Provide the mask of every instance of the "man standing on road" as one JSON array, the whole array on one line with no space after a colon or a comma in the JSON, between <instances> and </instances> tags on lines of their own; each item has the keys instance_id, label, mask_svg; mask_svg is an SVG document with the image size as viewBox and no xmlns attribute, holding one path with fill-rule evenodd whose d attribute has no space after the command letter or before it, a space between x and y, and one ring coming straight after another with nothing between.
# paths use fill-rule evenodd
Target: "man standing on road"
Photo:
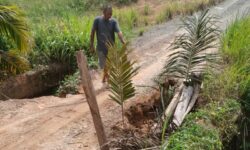
<instances>
[{"instance_id":1,"label":"man standing on road","mask_svg":"<svg viewBox=\"0 0 250 150\"><path fill-rule=\"evenodd\" d=\"M107 69L105 65L106 63L106 58L108 54L108 44L112 44L112 46L115 42L115 32L117 33L120 40L124 45L125 43L122 33L119 28L118 22L113 18L112 17L112 6L108 5L103 7L103 15L95 18L92 28L90 40L90 49L93 53L95 50L94 45L94 41L95 35L96 33L97 39L97 52L99 61L99 65L102 70L103 68L103 76L102 81L103 83L107 81L108 77Z\"/></svg>"}]
</instances>

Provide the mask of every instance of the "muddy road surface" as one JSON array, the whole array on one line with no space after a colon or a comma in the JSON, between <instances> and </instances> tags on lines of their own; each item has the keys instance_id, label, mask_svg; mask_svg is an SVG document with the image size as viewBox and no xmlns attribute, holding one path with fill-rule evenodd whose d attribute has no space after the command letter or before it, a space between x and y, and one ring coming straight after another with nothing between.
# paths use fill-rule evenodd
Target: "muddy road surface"
<instances>
[{"instance_id":1,"label":"muddy road surface","mask_svg":"<svg viewBox=\"0 0 250 150\"><path fill-rule=\"evenodd\" d=\"M60 98L52 96L47 96L30 99L0 101L0 150L75 150L79 149L84 150L94 150L98 149L98 144L89 109L85 97L81 94L77 95L68 95L67 98ZM178 33L179 35L178 27L180 23L180 19L176 18L164 24L152 27L149 31L145 32L143 36L137 38L132 41L131 46L134 49L131 57L137 60L141 68L138 75L134 77L133 81L137 87L138 93L136 97L138 98L142 95L150 94L150 89L140 87L143 85L152 85L155 83L151 80L160 73L168 55L168 47ZM231 20L238 14L250 9L250 0L227 0L222 3L210 9L210 13L220 17L219 28L220 26L223 30ZM97 94L97 98L101 114L107 134L109 135L111 126L121 119L119 106L108 98L108 91L104 89ZM96 76L94 85L97 90L102 88L100 77Z\"/></svg>"}]
</instances>

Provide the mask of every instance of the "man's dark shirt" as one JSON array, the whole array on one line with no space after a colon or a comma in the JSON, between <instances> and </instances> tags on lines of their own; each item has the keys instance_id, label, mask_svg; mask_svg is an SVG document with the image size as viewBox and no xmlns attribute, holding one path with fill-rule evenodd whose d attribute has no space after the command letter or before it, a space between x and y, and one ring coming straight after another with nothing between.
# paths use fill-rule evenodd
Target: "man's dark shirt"
<instances>
[{"instance_id":1,"label":"man's dark shirt","mask_svg":"<svg viewBox=\"0 0 250 150\"><path fill-rule=\"evenodd\" d=\"M111 18L109 20L105 20L102 16L99 16L95 18L93 25L92 30L96 30L97 42L97 49L98 51L102 51L104 55L107 55L108 52L107 43L114 44L115 40L115 32L120 32L119 26L117 21L115 19Z\"/></svg>"}]
</instances>

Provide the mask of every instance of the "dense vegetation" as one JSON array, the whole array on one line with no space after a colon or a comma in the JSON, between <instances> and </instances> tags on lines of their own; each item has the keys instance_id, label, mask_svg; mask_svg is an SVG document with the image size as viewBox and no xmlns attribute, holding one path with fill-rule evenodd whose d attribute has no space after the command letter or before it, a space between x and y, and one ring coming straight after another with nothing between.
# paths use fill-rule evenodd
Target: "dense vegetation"
<instances>
[{"instance_id":1,"label":"dense vegetation","mask_svg":"<svg viewBox=\"0 0 250 150\"><path fill-rule=\"evenodd\" d=\"M27 60L23 57L31 50L32 40L32 39L28 30L28 27L23 14L17 7L13 6L12 7L8 6L4 6L0 5L0 36L1 34L0 43L0 81L9 75L12 75L18 73L22 73L30 68ZM7 47L11 45L13 47Z\"/></svg>"},{"instance_id":2,"label":"dense vegetation","mask_svg":"<svg viewBox=\"0 0 250 150\"><path fill-rule=\"evenodd\" d=\"M222 61L220 61L220 71L208 71L211 73L206 76L204 83L203 98L209 103L208 106L202 108L196 112L190 114L187 118L183 126L169 138L168 148L175 149L184 148L188 148L188 146L192 145L198 149L202 147L204 149L249 149L249 131L248 127L250 123L249 119L250 117L250 94L250 65L250 32L249 28L250 24L250 16L245 16L241 18L238 18L230 25L222 36L221 51Z\"/></svg>"},{"instance_id":3,"label":"dense vegetation","mask_svg":"<svg viewBox=\"0 0 250 150\"><path fill-rule=\"evenodd\" d=\"M45 2L42 0L31 1L21 0L1 0L0 5L16 5L22 9L27 17L26 21L29 26L34 39L33 51L29 55L25 55L24 58L28 59L31 65L31 68L36 68L41 65L47 65L51 63L62 63L67 64L72 67L73 70L76 69L74 54L75 50L83 49L89 58L88 61L92 67L96 67L97 65L95 56L93 56L88 53L89 45L89 35L94 17L101 14L101 7L108 2L110 2L119 7L114 9L114 16L119 22L122 30L125 35L126 39L129 39L138 33L139 31L140 35L144 33L144 27L158 20L156 15L151 16L152 11L149 5L145 4L142 12L135 7L129 5L130 9L120 9L121 6L137 2L137 0L121 0L117 1L111 0L74 0L70 1L66 0L56 0ZM180 1L172 2L166 6L170 7L160 11L166 14L171 14L171 16L182 14L189 14L198 9L202 9L206 6L221 1L219 0L204 0L185 2L185 5L178 5L184 3ZM5 51L9 51L11 49L16 49L16 45L3 35L0 39L1 46L0 48ZM161 22L165 21L173 17L161 17ZM25 68L21 68L20 72L26 71L27 67ZM139 30L134 30L135 28L139 28ZM184 7L188 5L190 7Z\"/></svg>"},{"instance_id":4,"label":"dense vegetation","mask_svg":"<svg viewBox=\"0 0 250 150\"><path fill-rule=\"evenodd\" d=\"M250 16L244 16L241 18L237 18L233 24L228 28L223 38L222 53L227 66L224 73L224 77L225 85L224 83L225 88L225 92L227 92L227 97L233 97L237 99L241 103L242 111L243 115L241 119L240 126L241 133L240 138L242 144L240 148L249 149L250 147L250 139L249 135L250 131L248 127L249 127L250 123L250 27L249 29L250 23Z\"/></svg>"},{"instance_id":5,"label":"dense vegetation","mask_svg":"<svg viewBox=\"0 0 250 150\"><path fill-rule=\"evenodd\" d=\"M34 39L33 51L24 57L29 60L32 68L36 68L41 65L48 65L52 63L62 63L66 65L70 65L74 71L76 68L74 52L78 50L83 49L88 57L88 61L91 67L96 67L96 58L88 53L89 45L89 36L92 25L92 21L96 15L101 15L100 7L107 1L101 0L88 1L75 0L71 1L65 0L54 0L46 3L42 0L32 1L28 1L22 0L18 1L14 0L1 0L0 4L5 5L16 5L26 12L23 12L27 17L26 21L29 26ZM120 20L120 24L126 36L131 35L131 31L135 25L138 19L138 17L134 10L131 9L124 14L117 10L114 11L114 16ZM11 49L16 49L16 45L6 37L2 36L0 39L0 43L2 43L0 48L5 51L9 51ZM124 1L122 0L118 3L130 3L130 1ZM27 69L24 70L19 72L27 71Z\"/></svg>"}]
</instances>

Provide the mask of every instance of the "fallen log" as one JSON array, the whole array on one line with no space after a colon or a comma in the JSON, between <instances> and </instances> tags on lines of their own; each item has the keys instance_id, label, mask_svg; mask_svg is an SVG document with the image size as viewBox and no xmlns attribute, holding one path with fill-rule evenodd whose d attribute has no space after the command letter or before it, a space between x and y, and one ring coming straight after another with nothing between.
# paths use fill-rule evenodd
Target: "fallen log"
<instances>
[{"instance_id":1,"label":"fallen log","mask_svg":"<svg viewBox=\"0 0 250 150\"><path fill-rule=\"evenodd\" d=\"M184 86L183 82L175 91L175 94L167 108L165 112L165 118L169 119L173 114L174 111L179 101L179 98L181 94L182 90Z\"/></svg>"},{"instance_id":2,"label":"fallen log","mask_svg":"<svg viewBox=\"0 0 250 150\"><path fill-rule=\"evenodd\" d=\"M198 84L196 84L194 88L193 96L192 97L189 104L187 109L183 117L182 122L186 116L191 110L196 102L196 101L198 98L200 90L200 85Z\"/></svg>"},{"instance_id":3,"label":"fallen log","mask_svg":"<svg viewBox=\"0 0 250 150\"><path fill-rule=\"evenodd\" d=\"M195 84L193 88L193 92L192 93L191 98L188 96L186 96L186 102L185 104L185 105L180 104L180 106L178 105L176 109L175 115L173 121L177 126L180 126L182 123L187 114L190 112L194 105L199 95L200 90L200 86L199 84ZM178 107L182 107L182 110L178 112L177 113ZM189 102L188 102L189 97L190 98ZM187 102L189 103L187 104L186 104ZM176 117L177 115L178 117L178 118ZM183 92L184 94L184 89ZM187 109L186 107L187 105Z\"/></svg>"},{"instance_id":4,"label":"fallen log","mask_svg":"<svg viewBox=\"0 0 250 150\"><path fill-rule=\"evenodd\" d=\"M190 101L193 94L193 90L194 90L193 86L186 86L186 84L183 88L180 99L179 100L177 104L176 109L174 115L173 122L178 126L180 126L183 119L184 119L183 117L188 107Z\"/></svg>"}]
</instances>

